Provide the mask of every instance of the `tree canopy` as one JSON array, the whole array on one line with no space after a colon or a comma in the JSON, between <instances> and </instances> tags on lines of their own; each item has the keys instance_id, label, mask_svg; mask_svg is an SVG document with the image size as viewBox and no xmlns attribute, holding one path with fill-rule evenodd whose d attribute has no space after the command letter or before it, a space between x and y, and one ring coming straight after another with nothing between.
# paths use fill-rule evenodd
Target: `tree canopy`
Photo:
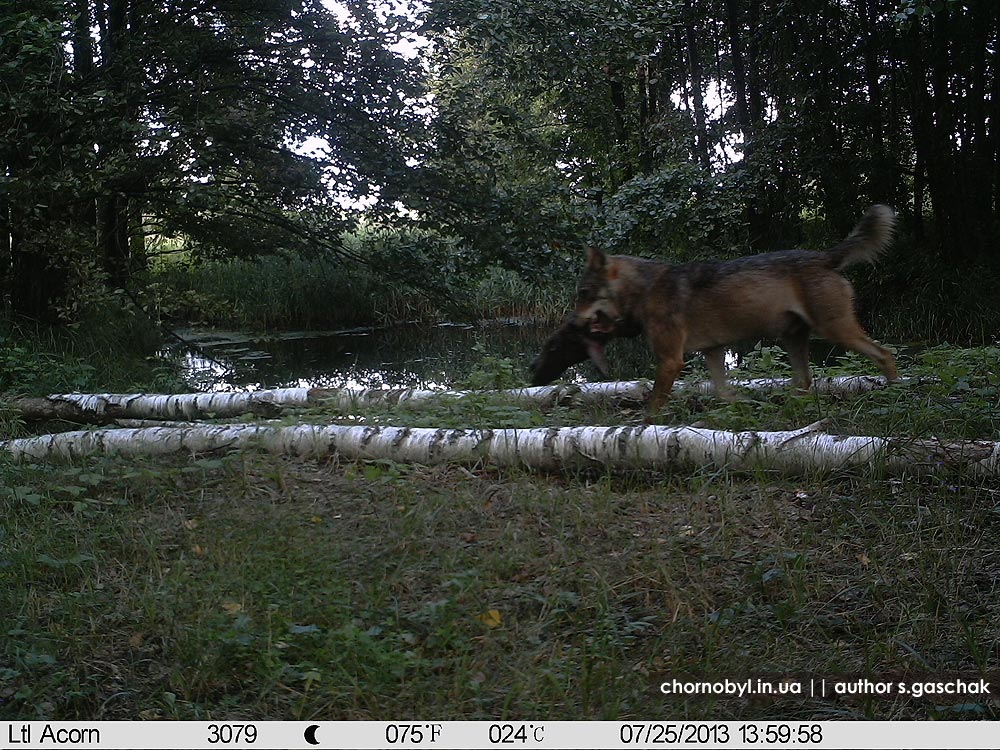
<instances>
[{"instance_id":1,"label":"tree canopy","mask_svg":"<svg viewBox=\"0 0 1000 750\"><path fill-rule=\"evenodd\" d=\"M406 253L423 252L458 270L499 262L530 276L572 255L587 240L617 250L684 258L762 250L828 240L847 231L866 206L879 201L898 207L925 269L997 263L1000 128L999 7L991 0L672 0L656 4L583 0L426 0L407 9L380 2L149 0L27 0L0 12L0 223L0 266L12 310L45 319L68 310L74 289L129 286L146 262L148 235L180 236L204 254L326 251L359 263L339 239L360 221L397 227L420 227L443 242L405 245L386 266L406 265ZM401 53L398 43L419 35L425 42L414 56Z\"/></svg>"},{"instance_id":2,"label":"tree canopy","mask_svg":"<svg viewBox=\"0 0 1000 750\"><path fill-rule=\"evenodd\" d=\"M398 194L420 152L422 121L413 109L423 87L412 64L389 49L400 29L395 19L356 2L337 16L316 0L262 0L258 2L204 2L200 0L32 0L0 12L0 63L4 86L0 119L0 154L4 167L0 211L11 302L16 311L44 318L54 313L69 287L95 276L115 286L125 285L144 261L143 237L150 233L181 235L206 252L248 253L327 248L344 254L339 235L357 221L356 200ZM311 156L301 147L311 139L321 147Z\"/></svg>"},{"instance_id":3,"label":"tree canopy","mask_svg":"<svg viewBox=\"0 0 1000 750\"><path fill-rule=\"evenodd\" d=\"M934 217L933 244L966 261L992 252L997 206L998 9L995 3L856 0L678 0L666 3L621 2L609 6L589 0L431 0L426 21L436 41L442 124L465 135L463 158L479 157L495 176L509 165L509 183L522 183L547 169L558 171L559 182L577 200L597 207L598 237L621 244L672 241L672 234L682 234L684 242L718 239L719 231L737 231L730 239L760 250L797 242L804 210L824 218L833 234L847 230L867 204L885 201L904 211L917 233Z\"/></svg>"}]
</instances>

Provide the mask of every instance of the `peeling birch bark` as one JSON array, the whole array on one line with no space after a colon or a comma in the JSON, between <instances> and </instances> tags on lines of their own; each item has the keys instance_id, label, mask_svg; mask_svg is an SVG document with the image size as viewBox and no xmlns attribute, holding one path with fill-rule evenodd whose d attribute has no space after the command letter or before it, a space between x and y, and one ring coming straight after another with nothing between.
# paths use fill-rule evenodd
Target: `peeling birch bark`
<instances>
[{"instance_id":1,"label":"peeling birch bark","mask_svg":"<svg viewBox=\"0 0 1000 750\"><path fill-rule=\"evenodd\" d=\"M181 427L203 427L207 425L204 422L172 420L134 419L117 419L110 425L119 428L137 428L170 427L174 428Z\"/></svg>"},{"instance_id":2,"label":"peeling birch bark","mask_svg":"<svg viewBox=\"0 0 1000 750\"><path fill-rule=\"evenodd\" d=\"M282 405L303 404L308 402L309 388L297 388L250 392L171 394L57 394L44 397L26 397L2 401L2 406L17 412L27 421L60 420L92 424L108 424L120 419L146 419L185 420L232 417L250 413L267 417L279 416Z\"/></svg>"},{"instance_id":3,"label":"peeling birch bark","mask_svg":"<svg viewBox=\"0 0 1000 750\"><path fill-rule=\"evenodd\" d=\"M465 398L470 396L497 395L513 403L523 405L550 406L558 404L581 405L605 402L642 402L653 387L651 381L643 380L540 386L498 391L450 391L410 389L314 390L309 399L324 402L345 411L359 406L409 404L436 398ZM855 395L885 388L889 385L882 376L838 376L814 378L813 388L816 392L839 396ZM731 382L733 386L764 395L775 392L793 392L794 386L790 378L765 378ZM712 384L706 380L692 383L679 382L673 387L676 392L691 391L702 393L712 393ZM914 382L908 378L899 382Z\"/></svg>"},{"instance_id":4,"label":"peeling birch bark","mask_svg":"<svg viewBox=\"0 0 1000 750\"><path fill-rule=\"evenodd\" d=\"M80 431L0 442L0 448L15 460L65 459L98 454L124 456L157 455L184 452L195 453L256 447L276 454L310 456L340 455L348 459L380 459L427 464L451 462L546 469L593 466L621 469L679 470L703 467L740 469L761 468L788 474L798 474L875 467L895 475L962 469L977 475L994 476L1000 471L1000 443L985 441L947 441L831 435L821 431L821 423L792 431L731 432L690 427L639 426L461 430L365 426L331 426L309 425L282 427L245 424L208 426Z\"/></svg>"},{"instance_id":5,"label":"peeling birch bark","mask_svg":"<svg viewBox=\"0 0 1000 750\"><path fill-rule=\"evenodd\" d=\"M271 417L279 415L282 406L313 406L322 404L343 411L369 406L390 406L403 403L418 404L434 399L459 399L473 396L494 395L519 405L551 406L557 404L581 405L605 402L642 402L652 388L649 381L623 381L531 387L498 391L453 391L410 389L335 389L293 388L248 392L226 392L165 395L143 394L59 394L41 398L22 398L7 400L3 405L18 412L27 420L57 419L96 424L107 424L120 419L188 420L214 417L225 418L250 413ZM817 392L840 396L857 394L885 388L887 384L884 378L869 376L816 377L814 387ZM769 378L733 382L735 386L760 394L792 391L791 380L784 378ZM674 390L710 393L712 388L709 382L677 383Z\"/></svg>"}]
</instances>

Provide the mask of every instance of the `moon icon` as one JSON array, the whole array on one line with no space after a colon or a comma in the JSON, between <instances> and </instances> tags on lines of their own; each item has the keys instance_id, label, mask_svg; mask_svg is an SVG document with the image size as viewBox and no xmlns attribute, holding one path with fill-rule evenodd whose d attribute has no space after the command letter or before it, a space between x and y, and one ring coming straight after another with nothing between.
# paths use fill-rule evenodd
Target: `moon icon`
<instances>
[{"instance_id":1,"label":"moon icon","mask_svg":"<svg viewBox=\"0 0 1000 750\"><path fill-rule=\"evenodd\" d=\"M320 727L314 724L315 725L309 725L304 731L304 738L310 745L318 745L319 741L316 737L316 732Z\"/></svg>"}]
</instances>

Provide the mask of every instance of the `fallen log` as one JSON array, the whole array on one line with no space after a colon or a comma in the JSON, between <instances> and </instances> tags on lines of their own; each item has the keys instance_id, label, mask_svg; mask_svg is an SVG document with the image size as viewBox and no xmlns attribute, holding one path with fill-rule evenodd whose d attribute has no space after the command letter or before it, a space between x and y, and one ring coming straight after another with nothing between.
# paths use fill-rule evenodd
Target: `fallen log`
<instances>
[{"instance_id":1,"label":"fallen log","mask_svg":"<svg viewBox=\"0 0 1000 750\"><path fill-rule=\"evenodd\" d=\"M342 412L369 406L392 406L405 403L417 405L436 399L462 399L472 397L496 396L516 404L528 406L581 405L605 402L642 402L651 389L650 381L622 381L530 387L497 391L452 391L417 389L339 389L293 388L245 392L226 392L175 394L59 394L46 397L13 399L2 402L3 407L16 411L25 421L60 420L89 424L107 424L123 419L191 420L210 418L230 418L250 413L265 417L279 416L282 406L309 406L324 405ZM813 388L818 392L839 396L853 395L888 387L884 378L869 376L816 377ZM777 392L792 392L792 382L786 378L767 378L733 382L735 386L761 395ZM678 383L676 391L711 393L710 382Z\"/></svg>"},{"instance_id":2,"label":"fallen log","mask_svg":"<svg viewBox=\"0 0 1000 750\"><path fill-rule=\"evenodd\" d=\"M347 410L363 406L413 404L433 399L448 398L458 399L488 395L495 395L515 404L540 406L567 405L585 405L606 402L642 402L652 389L652 381L640 380L538 386L496 391L448 391L415 389L313 390L308 400L329 404L340 410ZM856 395L886 388L890 384L881 376L835 376L814 378L813 391L838 396ZM792 393L794 386L790 378L763 378L732 382L734 386L762 395L778 392ZM713 387L710 381L679 382L675 385L674 392L712 393ZM917 382L916 379L902 379L903 383Z\"/></svg>"},{"instance_id":3,"label":"fallen log","mask_svg":"<svg viewBox=\"0 0 1000 750\"><path fill-rule=\"evenodd\" d=\"M195 419L232 417L250 413L269 418L280 415L282 405L306 403L310 388L252 392L173 394L57 394L44 397L22 397L1 401L0 407L15 412L26 421L60 420L78 423L102 425L125 419L191 420Z\"/></svg>"},{"instance_id":4,"label":"fallen log","mask_svg":"<svg viewBox=\"0 0 1000 750\"><path fill-rule=\"evenodd\" d=\"M669 471L705 467L738 469L761 468L790 475L874 467L893 475L959 470L992 477L1000 471L1000 443L985 441L949 441L833 435L823 432L821 422L795 431L757 431L731 432L691 427L640 426L462 430L371 426L306 425L281 427L247 424L78 431L0 442L0 449L17 461L63 459L99 454L123 456L162 455L181 452L195 453L256 447L279 455L324 456L336 454L348 459L380 459L427 464L452 462L547 469L574 467L636 468Z\"/></svg>"}]
</instances>

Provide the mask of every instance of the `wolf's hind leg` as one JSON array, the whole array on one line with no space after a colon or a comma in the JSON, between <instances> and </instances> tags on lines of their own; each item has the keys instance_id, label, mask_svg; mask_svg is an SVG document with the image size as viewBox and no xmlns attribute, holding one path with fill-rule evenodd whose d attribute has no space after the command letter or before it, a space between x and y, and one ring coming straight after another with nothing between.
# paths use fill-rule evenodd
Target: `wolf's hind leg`
<instances>
[{"instance_id":1,"label":"wolf's hind leg","mask_svg":"<svg viewBox=\"0 0 1000 750\"><path fill-rule=\"evenodd\" d=\"M811 385L812 377L809 359L808 344L810 332L810 326L799 317L794 315L795 319L783 333L779 339L780 344L787 354L793 371L793 381L796 388L801 391L808 391Z\"/></svg>"},{"instance_id":2,"label":"wolf's hind leg","mask_svg":"<svg viewBox=\"0 0 1000 750\"><path fill-rule=\"evenodd\" d=\"M819 334L833 342L838 343L869 358L876 364L888 381L900 380L894 355L888 350L872 341L866 334L854 316L850 315L842 317L832 321L826 321L816 329Z\"/></svg>"},{"instance_id":3,"label":"wolf's hind leg","mask_svg":"<svg viewBox=\"0 0 1000 750\"><path fill-rule=\"evenodd\" d=\"M726 401L736 401L738 397L733 390L728 381L725 360L725 347L715 347L703 351L703 353L717 397Z\"/></svg>"}]
</instances>

